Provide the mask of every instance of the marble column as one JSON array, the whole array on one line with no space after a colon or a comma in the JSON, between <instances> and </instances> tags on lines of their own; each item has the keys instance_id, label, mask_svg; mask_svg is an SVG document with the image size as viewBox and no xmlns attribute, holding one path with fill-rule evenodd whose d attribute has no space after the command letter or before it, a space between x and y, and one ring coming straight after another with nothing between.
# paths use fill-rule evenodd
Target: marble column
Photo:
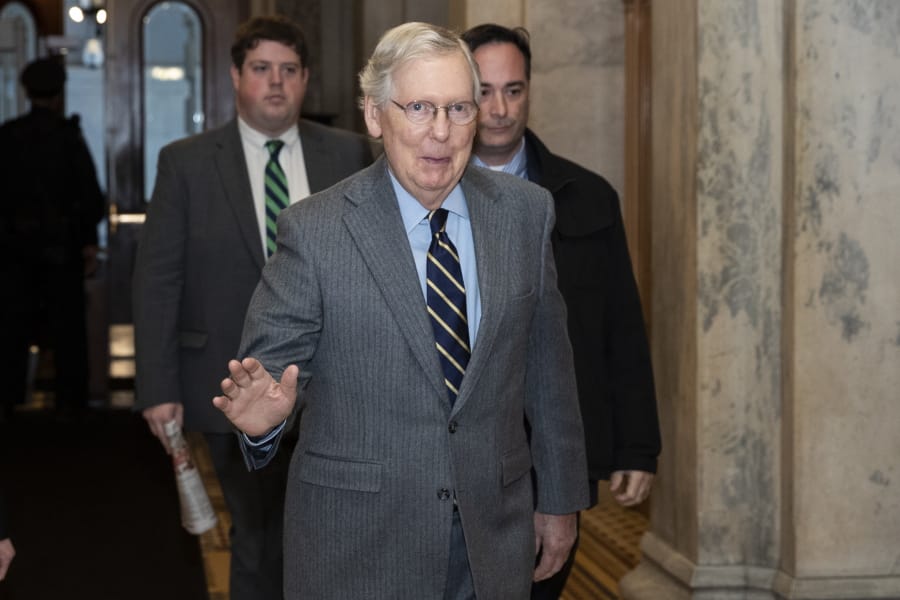
<instances>
[{"instance_id":1,"label":"marble column","mask_svg":"<svg viewBox=\"0 0 900 600\"><path fill-rule=\"evenodd\" d=\"M785 598L900 598L900 276L900 12L900 3L889 0L801 0L790 16L795 39L793 53L793 179L789 182L790 230L786 243L792 270L785 304L791 316L786 359L785 408L791 415L790 473L785 482L783 558L774 588Z\"/></svg>"},{"instance_id":2,"label":"marble column","mask_svg":"<svg viewBox=\"0 0 900 600\"><path fill-rule=\"evenodd\" d=\"M869 0L684 0L653 3L653 347L665 446L641 565L620 583L623 599L839 599L900 598L900 401L900 279L897 275L900 169L900 3Z\"/></svg>"}]
</instances>

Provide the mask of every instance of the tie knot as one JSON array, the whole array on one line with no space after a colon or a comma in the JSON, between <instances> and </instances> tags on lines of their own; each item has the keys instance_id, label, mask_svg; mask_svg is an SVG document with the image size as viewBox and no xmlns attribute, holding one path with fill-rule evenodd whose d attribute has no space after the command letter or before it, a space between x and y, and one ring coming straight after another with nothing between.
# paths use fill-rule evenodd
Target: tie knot
<instances>
[{"instance_id":1,"label":"tie knot","mask_svg":"<svg viewBox=\"0 0 900 600\"><path fill-rule=\"evenodd\" d=\"M281 140L276 139L274 140L270 140L265 143L265 146L269 153L272 159L277 161L279 153L285 143Z\"/></svg>"},{"instance_id":2,"label":"tie knot","mask_svg":"<svg viewBox=\"0 0 900 600\"><path fill-rule=\"evenodd\" d=\"M448 214L449 214L447 209L440 208L429 212L428 216L429 224L433 235L438 233L444 231Z\"/></svg>"}]
</instances>

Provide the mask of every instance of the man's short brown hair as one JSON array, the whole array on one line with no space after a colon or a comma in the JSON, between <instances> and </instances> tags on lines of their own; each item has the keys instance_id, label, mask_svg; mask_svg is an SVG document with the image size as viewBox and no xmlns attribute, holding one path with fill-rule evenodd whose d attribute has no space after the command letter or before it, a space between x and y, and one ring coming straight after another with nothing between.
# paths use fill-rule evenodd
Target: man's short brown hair
<instances>
[{"instance_id":1,"label":"man's short brown hair","mask_svg":"<svg viewBox=\"0 0 900 600\"><path fill-rule=\"evenodd\" d=\"M301 67L306 68L308 64L308 50L304 34L298 24L283 15L255 17L245 22L238 27L231 49L232 64L239 70L241 69L248 51L254 49L263 40L278 42L295 50L300 59Z\"/></svg>"}]
</instances>

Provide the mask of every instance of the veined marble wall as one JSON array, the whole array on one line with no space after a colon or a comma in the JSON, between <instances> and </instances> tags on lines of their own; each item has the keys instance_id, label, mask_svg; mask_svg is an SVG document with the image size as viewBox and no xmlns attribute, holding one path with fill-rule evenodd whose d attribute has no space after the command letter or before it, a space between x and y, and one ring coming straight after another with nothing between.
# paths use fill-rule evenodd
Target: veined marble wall
<instances>
[{"instance_id":1,"label":"veined marble wall","mask_svg":"<svg viewBox=\"0 0 900 600\"><path fill-rule=\"evenodd\" d=\"M794 538L793 560L784 569L803 587L819 591L842 589L854 597L900 597L900 264L900 3L890 0L797 0L795 16L794 181L790 200L795 222L788 240L795 264L791 298L793 349L790 359L793 374L787 392L794 417L793 439L792 516L786 524Z\"/></svg>"},{"instance_id":2,"label":"veined marble wall","mask_svg":"<svg viewBox=\"0 0 900 600\"><path fill-rule=\"evenodd\" d=\"M531 110L529 125L553 151L603 175L622 194L624 181L624 11L622 0L501 0L496 1L462 0L465 4L464 14L464 22L452 24L462 29L489 21L511 27L523 25L531 33L532 53Z\"/></svg>"},{"instance_id":3,"label":"veined marble wall","mask_svg":"<svg viewBox=\"0 0 900 600\"><path fill-rule=\"evenodd\" d=\"M661 598L854 600L900 598L900 282L896 265L900 247L900 2L885 0L682 0L653 3L653 346L663 430L663 457L642 564L619 585L624 598Z\"/></svg>"},{"instance_id":4,"label":"veined marble wall","mask_svg":"<svg viewBox=\"0 0 900 600\"><path fill-rule=\"evenodd\" d=\"M698 496L701 534L697 551L697 562L714 565L749 564L773 566L777 558L779 469L781 293L782 99L782 15L779 3L765 0L758 2L702 2L698 4L698 103L699 117L697 162L698 358L697 406L698 422Z\"/></svg>"},{"instance_id":5,"label":"veined marble wall","mask_svg":"<svg viewBox=\"0 0 900 600\"><path fill-rule=\"evenodd\" d=\"M532 34L533 70L532 102L530 124L551 150L603 175L621 194L624 183L624 8L621 0L528 0L526 4L526 25Z\"/></svg>"}]
</instances>

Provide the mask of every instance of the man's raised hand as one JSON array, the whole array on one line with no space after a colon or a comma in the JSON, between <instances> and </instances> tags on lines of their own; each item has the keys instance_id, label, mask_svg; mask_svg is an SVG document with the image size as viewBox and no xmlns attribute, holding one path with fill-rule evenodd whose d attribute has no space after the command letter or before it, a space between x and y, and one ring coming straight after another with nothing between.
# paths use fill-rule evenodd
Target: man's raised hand
<instances>
[{"instance_id":1,"label":"man's raised hand","mask_svg":"<svg viewBox=\"0 0 900 600\"><path fill-rule=\"evenodd\" d=\"M296 398L299 368L292 364L283 373L280 382L276 382L257 359L249 357L240 361L232 360L227 364L231 376L220 383L223 395L214 397L212 401L239 430L250 436L260 436L266 434L286 419L292 411Z\"/></svg>"}]
</instances>

